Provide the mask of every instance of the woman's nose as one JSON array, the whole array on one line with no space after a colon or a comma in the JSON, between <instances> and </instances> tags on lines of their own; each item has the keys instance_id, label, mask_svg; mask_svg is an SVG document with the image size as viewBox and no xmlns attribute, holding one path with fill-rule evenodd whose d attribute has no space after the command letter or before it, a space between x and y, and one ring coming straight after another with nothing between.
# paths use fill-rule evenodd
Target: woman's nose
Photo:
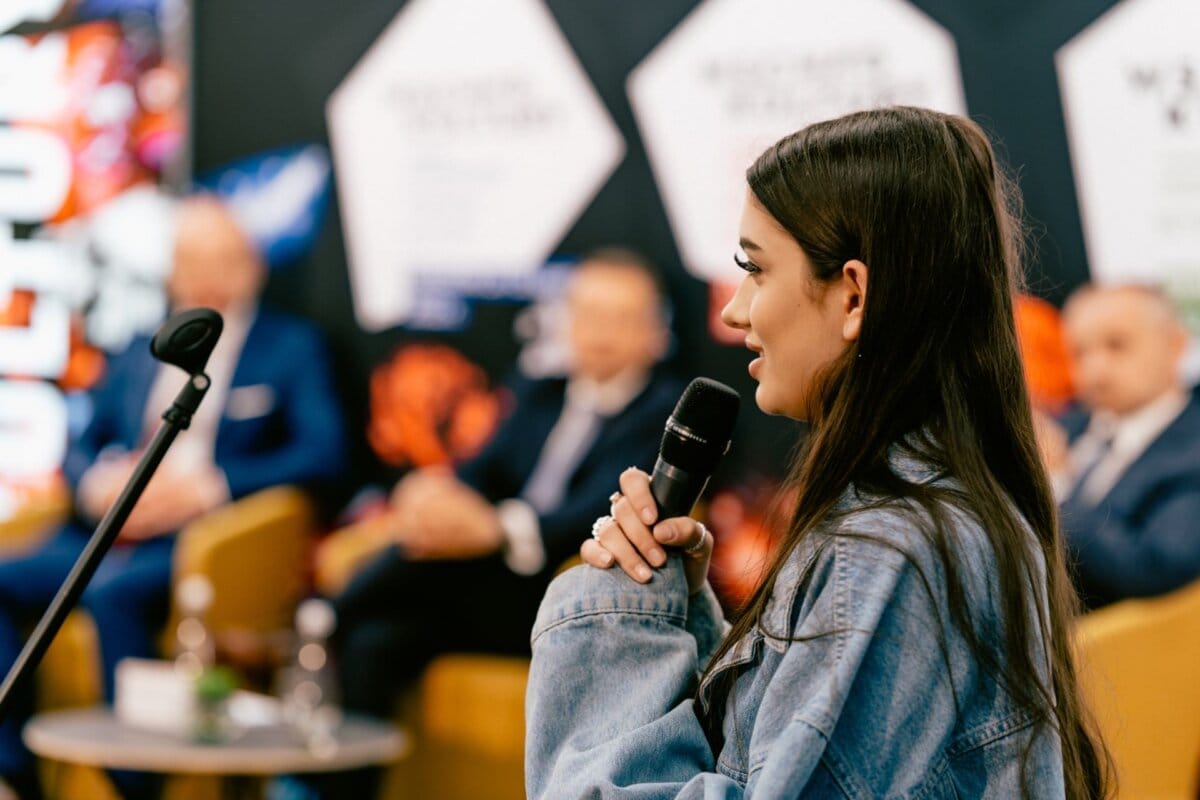
<instances>
[{"instance_id":1,"label":"woman's nose","mask_svg":"<svg viewBox=\"0 0 1200 800\"><path fill-rule=\"evenodd\" d=\"M749 328L748 309L748 291L746 287L749 279L743 278L739 284L733 296L721 311L720 318L725 325L734 329L743 330Z\"/></svg>"}]
</instances>

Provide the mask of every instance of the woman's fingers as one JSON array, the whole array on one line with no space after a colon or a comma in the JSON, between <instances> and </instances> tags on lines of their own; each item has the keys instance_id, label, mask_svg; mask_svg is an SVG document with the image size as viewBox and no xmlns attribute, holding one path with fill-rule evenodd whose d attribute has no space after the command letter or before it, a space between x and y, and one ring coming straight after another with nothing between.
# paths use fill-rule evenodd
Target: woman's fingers
<instances>
[{"instance_id":1,"label":"woman's fingers","mask_svg":"<svg viewBox=\"0 0 1200 800\"><path fill-rule=\"evenodd\" d=\"M666 562L666 555L662 548L655 540L651 531L640 518L637 510L627 497L622 497L614 503L611 510L613 516L625 537L645 560L655 567L662 567Z\"/></svg>"},{"instance_id":2,"label":"woman's fingers","mask_svg":"<svg viewBox=\"0 0 1200 800\"><path fill-rule=\"evenodd\" d=\"M647 583L651 578L652 574L649 567L618 524L614 521L606 524L600 529L597 541L615 560L630 577L642 583Z\"/></svg>"},{"instance_id":3,"label":"woman's fingers","mask_svg":"<svg viewBox=\"0 0 1200 800\"><path fill-rule=\"evenodd\" d=\"M614 565L615 561L613 557L597 540L589 538L581 547L580 554L583 561L591 566L603 569L608 569Z\"/></svg>"},{"instance_id":4,"label":"woman's fingers","mask_svg":"<svg viewBox=\"0 0 1200 800\"><path fill-rule=\"evenodd\" d=\"M712 551L713 542L705 527L690 517L678 517L662 521L653 528L653 537L660 543L681 549L685 556L696 558L706 558Z\"/></svg>"},{"instance_id":5,"label":"woman's fingers","mask_svg":"<svg viewBox=\"0 0 1200 800\"><path fill-rule=\"evenodd\" d=\"M654 524L658 517L658 508L650 489L650 475L634 467L630 467L621 474L619 480L621 492L632 507L643 524L647 526Z\"/></svg>"}]
</instances>

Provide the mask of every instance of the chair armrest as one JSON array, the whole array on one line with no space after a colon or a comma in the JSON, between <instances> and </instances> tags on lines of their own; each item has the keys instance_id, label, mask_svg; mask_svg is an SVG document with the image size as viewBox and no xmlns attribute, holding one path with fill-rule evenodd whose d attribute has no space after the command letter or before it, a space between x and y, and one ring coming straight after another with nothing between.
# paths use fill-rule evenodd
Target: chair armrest
<instances>
[{"instance_id":1,"label":"chair armrest","mask_svg":"<svg viewBox=\"0 0 1200 800\"><path fill-rule=\"evenodd\" d=\"M179 534L174 557L174 579L176 583L185 575L200 574L208 578L214 589L213 601L206 618L209 629L266 632L290 627L294 606L306 589L306 569L314 526L314 513L311 501L301 490L286 485L261 491L213 511L186 526ZM173 630L179 613L173 608L169 631Z\"/></svg>"},{"instance_id":2,"label":"chair armrest","mask_svg":"<svg viewBox=\"0 0 1200 800\"><path fill-rule=\"evenodd\" d=\"M69 494L64 486L60 485L56 489L40 495L24 504L9 518L0 520L0 556L14 555L34 547L45 539L46 534L65 520L70 510L71 502Z\"/></svg>"},{"instance_id":3,"label":"chair armrest","mask_svg":"<svg viewBox=\"0 0 1200 800\"><path fill-rule=\"evenodd\" d=\"M330 534L318 547L314 561L314 583L317 590L326 597L338 596L359 570L377 554L381 552L393 541L389 527L389 519L385 516L377 516L342 528Z\"/></svg>"},{"instance_id":4,"label":"chair armrest","mask_svg":"<svg viewBox=\"0 0 1200 800\"><path fill-rule=\"evenodd\" d=\"M1199 779L1197 756L1200 751L1200 682L1196 679L1200 656L1200 580L1158 598L1126 600L1084 615L1077 621L1073 639L1079 655L1079 685L1116 764L1122 797L1195 797Z\"/></svg>"}]
</instances>

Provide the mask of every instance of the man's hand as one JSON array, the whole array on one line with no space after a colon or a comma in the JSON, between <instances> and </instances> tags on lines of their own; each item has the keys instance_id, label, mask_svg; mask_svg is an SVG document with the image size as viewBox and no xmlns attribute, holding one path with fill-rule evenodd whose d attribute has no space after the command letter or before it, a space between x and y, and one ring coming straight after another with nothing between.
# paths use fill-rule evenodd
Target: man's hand
<instances>
[{"instance_id":1,"label":"man's hand","mask_svg":"<svg viewBox=\"0 0 1200 800\"><path fill-rule=\"evenodd\" d=\"M475 490L461 482L449 471L438 469L425 469L411 474L399 483L392 494L392 513L396 540L406 556L415 560L451 560L481 557L497 552L503 546L504 536L494 507Z\"/></svg>"},{"instance_id":2,"label":"man's hand","mask_svg":"<svg viewBox=\"0 0 1200 800\"><path fill-rule=\"evenodd\" d=\"M199 516L211 510L228 499L222 476L214 470L210 472L204 471L198 473L161 471L153 477L135 506L117 540L125 542L135 542L174 532Z\"/></svg>"},{"instance_id":3,"label":"man's hand","mask_svg":"<svg viewBox=\"0 0 1200 800\"><path fill-rule=\"evenodd\" d=\"M108 458L97 462L84 473L79 485L76 501L79 510L86 518L99 521L113 504L124 487L137 463L137 459L132 455L125 455L120 457Z\"/></svg>"},{"instance_id":4,"label":"man's hand","mask_svg":"<svg viewBox=\"0 0 1200 800\"><path fill-rule=\"evenodd\" d=\"M1067 469L1069 448L1067 435L1063 428L1052 418L1043 412L1034 409L1033 415L1034 431L1044 465L1051 474L1061 473Z\"/></svg>"}]
</instances>

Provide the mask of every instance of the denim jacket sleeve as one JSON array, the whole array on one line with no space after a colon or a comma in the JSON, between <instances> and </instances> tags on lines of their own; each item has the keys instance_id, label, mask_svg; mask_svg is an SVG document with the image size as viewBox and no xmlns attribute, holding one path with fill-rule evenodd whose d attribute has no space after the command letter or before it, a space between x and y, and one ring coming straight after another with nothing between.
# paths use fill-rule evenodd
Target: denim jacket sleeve
<instances>
[{"instance_id":1,"label":"denim jacket sleeve","mask_svg":"<svg viewBox=\"0 0 1200 800\"><path fill-rule=\"evenodd\" d=\"M551 583L533 630L533 659L526 703L526 785L528 798L573 798L587 796L610 798L722 798L739 796L735 782L713 773L714 763L710 748L691 704L699 672L721 637L725 624L711 588L689 599L679 558L674 555L646 587L636 583L618 569L604 571L584 565L570 570Z\"/></svg>"},{"instance_id":2,"label":"denim jacket sleeve","mask_svg":"<svg viewBox=\"0 0 1200 800\"><path fill-rule=\"evenodd\" d=\"M902 557L891 558L886 550L867 553L837 538L815 565L803 594L777 600L798 602L795 637L812 637L802 646L788 646L763 687L750 736L748 773L736 780L729 769L719 770L693 707L697 675L723 630L714 597L707 591L688 602L682 570L674 560L643 587L618 571L579 567L558 578L546 595L533 634L533 662L527 698L527 795L532 798L689 798L741 798L761 800L827 795L817 786L856 780L853 774L815 776L879 623L892 601L904 565ZM864 555L871 561L869 579L854 567Z\"/></svg>"}]
</instances>

